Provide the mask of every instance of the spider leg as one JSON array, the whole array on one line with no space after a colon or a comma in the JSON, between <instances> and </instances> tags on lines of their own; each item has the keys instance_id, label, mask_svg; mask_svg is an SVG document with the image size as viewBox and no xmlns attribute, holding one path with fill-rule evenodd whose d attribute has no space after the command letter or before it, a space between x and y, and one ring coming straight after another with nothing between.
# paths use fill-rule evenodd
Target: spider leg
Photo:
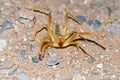
<instances>
[{"instance_id":1,"label":"spider leg","mask_svg":"<svg viewBox=\"0 0 120 80\"><path fill-rule=\"evenodd\" d=\"M66 13L64 25L64 29L63 33L65 36L68 29L68 18L69 18L81 25L83 23L79 21L76 19L76 17L66 10L65 9Z\"/></svg>"},{"instance_id":2,"label":"spider leg","mask_svg":"<svg viewBox=\"0 0 120 80\"><path fill-rule=\"evenodd\" d=\"M41 44L40 50L41 48L41 54L39 54L39 57L41 61L45 55L45 50L50 46L52 46L52 42L48 41L43 41Z\"/></svg>"},{"instance_id":3,"label":"spider leg","mask_svg":"<svg viewBox=\"0 0 120 80\"><path fill-rule=\"evenodd\" d=\"M40 40L39 47L40 48L39 52L43 52L45 50L42 50L42 46L46 45L45 44L45 41L49 41L49 36L46 36Z\"/></svg>"},{"instance_id":4,"label":"spider leg","mask_svg":"<svg viewBox=\"0 0 120 80\"><path fill-rule=\"evenodd\" d=\"M65 36L65 38L66 40L74 34L78 34L80 38L85 38L81 35L96 35L97 37L97 35L91 32L81 32L73 31L69 33Z\"/></svg>"},{"instance_id":5,"label":"spider leg","mask_svg":"<svg viewBox=\"0 0 120 80\"><path fill-rule=\"evenodd\" d=\"M35 6L31 9L26 8L29 10L33 10L34 12L38 12L44 14L48 16L48 19L47 24L43 24L42 26L44 26L44 27L36 29L36 31L35 32L32 40L34 40L36 36L36 34L40 31L45 28L48 32L48 33L51 37L52 41L56 42L55 39L55 38L51 30L50 30L51 16L51 10L46 8L44 8L40 6Z\"/></svg>"},{"instance_id":6,"label":"spider leg","mask_svg":"<svg viewBox=\"0 0 120 80\"><path fill-rule=\"evenodd\" d=\"M51 18L51 10L40 6L34 6L32 9L33 11L38 12L44 14L48 16L48 20L47 24L50 28Z\"/></svg>"},{"instance_id":7,"label":"spider leg","mask_svg":"<svg viewBox=\"0 0 120 80\"><path fill-rule=\"evenodd\" d=\"M89 56L95 61L95 58L91 55L89 53L79 42L79 46L82 51Z\"/></svg>"},{"instance_id":8,"label":"spider leg","mask_svg":"<svg viewBox=\"0 0 120 80\"><path fill-rule=\"evenodd\" d=\"M36 37L37 33L44 29L48 30L46 26L46 24L42 24L44 25L39 25L39 26L35 31L31 40L34 41ZM41 28L41 26L42 26L42 27Z\"/></svg>"},{"instance_id":9,"label":"spider leg","mask_svg":"<svg viewBox=\"0 0 120 80\"><path fill-rule=\"evenodd\" d=\"M78 35L79 34L73 34L65 41L64 46L67 46L72 45L76 46L77 49L80 54L80 49L86 54L92 58L94 60L95 60L88 52L81 44L76 41L75 40ZM84 38L84 37L83 36L83 38Z\"/></svg>"},{"instance_id":10,"label":"spider leg","mask_svg":"<svg viewBox=\"0 0 120 80\"><path fill-rule=\"evenodd\" d=\"M97 36L95 37L100 38L100 36L94 33L90 32L78 32L78 33L81 38L81 35L86 35Z\"/></svg>"},{"instance_id":11,"label":"spider leg","mask_svg":"<svg viewBox=\"0 0 120 80\"><path fill-rule=\"evenodd\" d=\"M70 38L73 34L77 34L77 31L71 31L71 32L67 34L64 36L65 40L69 39L69 36Z\"/></svg>"},{"instance_id":12,"label":"spider leg","mask_svg":"<svg viewBox=\"0 0 120 80\"><path fill-rule=\"evenodd\" d=\"M106 50L106 48L100 44L95 41L85 38L79 38L73 41L83 40L81 41L87 41L95 44L100 47L104 50Z\"/></svg>"},{"instance_id":13,"label":"spider leg","mask_svg":"<svg viewBox=\"0 0 120 80\"><path fill-rule=\"evenodd\" d=\"M50 23L51 23L51 10L40 6L35 6L33 8L26 8L27 10L31 10L35 12L38 12L43 14L48 15L48 22L47 23L48 26L50 26ZM47 11L45 12L45 11ZM46 13L46 12L48 12Z\"/></svg>"},{"instance_id":14,"label":"spider leg","mask_svg":"<svg viewBox=\"0 0 120 80\"><path fill-rule=\"evenodd\" d=\"M65 9L67 17L78 23L80 25L83 23L79 21L76 19L76 17L66 10Z\"/></svg>"},{"instance_id":15,"label":"spider leg","mask_svg":"<svg viewBox=\"0 0 120 80\"><path fill-rule=\"evenodd\" d=\"M92 40L82 37L81 35L94 35L98 37L100 37L98 35L93 33L87 32L79 32L78 34L80 38L79 40L84 40L90 42L91 42L97 45L103 49L105 50L106 48L98 43Z\"/></svg>"},{"instance_id":16,"label":"spider leg","mask_svg":"<svg viewBox=\"0 0 120 80\"><path fill-rule=\"evenodd\" d=\"M78 34L80 38L78 40L83 40L86 41L91 42L95 44L105 50L106 48L100 44L95 41L88 39L82 36L83 35L94 35L98 37L100 37L98 35L90 32L78 32L78 33L75 31L70 32L68 35L67 35L65 39L67 40L68 39L74 34L77 33ZM75 40L72 41L74 41L77 40L76 38Z\"/></svg>"},{"instance_id":17,"label":"spider leg","mask_svg":"<svg viewBox=\"0 0 120 80\"><path fill-rule=\"evenodd\" d=\"M77 48L78 52L80 53L80 50L78 49L80 49L86 54L92 58L94 61L95 59L95 58L91 56L88 52L81 44L76 42L72 42L71 45L75 45ZM79 55L80 55L80 54L79 54Z\"/></svg>"}]
</instances>

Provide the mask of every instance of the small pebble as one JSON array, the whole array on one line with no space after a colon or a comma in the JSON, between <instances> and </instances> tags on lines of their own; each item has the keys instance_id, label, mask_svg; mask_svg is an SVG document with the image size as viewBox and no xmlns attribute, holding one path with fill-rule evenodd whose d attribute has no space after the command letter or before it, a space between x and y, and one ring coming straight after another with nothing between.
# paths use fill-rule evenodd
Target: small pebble
<instances>
[{"instance_id":1,"label":"small pebble","mask_svg":"<svg viewBox=\"0 0 120 80\"><path fill-rule=\"evenodd\" d=\"M7 40L4 39L0 39L0 51L4 51L3 50L7 45Z\"/></svg>"},{"instance_id":2,"label":"small pebble","mask_svg":"<svg viewBox=\"0 0 120 80\"><path fill-rule=\"evenodd\" d=\"M103 69L103 64L101 62L99 65L98 63L96 67L101 69L102 67Z\"/></svg>"},{"instance_id":3,"label":"small pebble","mask_svg":"<svg viewBox=\"0 0 120 80\"><path fill-rule=\"evenodd\" d=\"M74 2L74 0L69 0L70 4L73 4Z\"/></svg>"},{"instance_id":4,"label":"small pebble","mask_svg":"<svg viewBox=\"0 0 120 80\"><path fill-rule=\"evenodd\" d=\"M35 56L33 58L32 56L32 60L34 63L38 63L39 61L39 57Z\"/></svg>"},{"instance_id":5,"label":"small pebble","mask_svg":"<svg viewBox=\"0 0 120 80\"><path fill-rule=\"evenodd\" d=\"M8 58L5 56L0 56L0 62L2 62L6 60Z\"/></svg>"},{"instance_id":6,"label":"small pebble","mask_svg":"<svg viewBox=\"0 0 120 80\"><path fill-rule=\"evenodd\" d=\"M88 2L88 0L84 0L83 4L87 4Z\"/></svg>"},{"instance_id":7,"label":"small pebble","mask_svg":"<svg viewBox=\"0 0 120 80\"><path fill-rule=\"evenodd\" d=\"M1 35L6 28L8 24L9 24L11 23L7 20L5 20L4 23L3 23L1 28L0 29L0 33Z\"/></svg>"},{"instance_id":8,"label":"small pebble","mask_svg":"<svg viewBox=\"0 0 120 80\"><path fill-rule=\"evenodd\" d=\"M50 57L50 58L47 59L46 62L48 66L52 66L56 65L60 63L59 55L56 53L49 53Z\"/></svg>"},{"instance_id":9,"label":"small pebble","mask_svg":"<svg viewBox=\"0 0 120 80\"><path fill-rule=\"evenodd\" d=\"M16 71L17 71L18 67L14 67L14 69L11 69L13 70L9 72L8 75L9 76L13 75Z\"/></svg>"},{"instance_id":10,"label":"small pebble","mask_svg":"<svg viewBox=\"0 0 120 80\"><path fill-rule=\"evenodd\" d=\"M83 16L78 15L77 17L76 15L77 21L78 19L81 23L82 22L86 21L86 18Z\"/></svg>"},{"instance_id":11,"label":"small pebble","mask_svg":"<svg viewBox=\"0 0 120 80\"><path fill-rule=\"evenodd\" d=\"M19 64L23 59L27 59L28 57L26 50L21 50L18 54L18 58Z\"/></svg>"},{"instance_id":12,"label":"small pebble","mask_svg":"<svg viewBox=\"0 0 120 80\"><path fill-rule=\"evenodd\" d=\"M120 19L118 19L118 23L120 24Z\"/></svg>"},{"instance_id":13,"label":"small pebble","mask_svg":"<svg viewBox=\"0 0 120 80\"><path fill-rule=\"evenodd\" d=\"M74 75L72 80L82 80L82 78L81 74L76 74L78 75Z\"/></svg>"},{"instance_id":14,"label":"small pebble","mask_svg":"<svg viewBox=\"0 0 120 80\"><path fill-rule=\"evenodd\" d=\"M112 74L112 78L115 78L117 76L113 75Z\"/></svg>"},{"instance_id":15,"label":"small pebble","mask_svg":"<svg viewBox=\"0 0 120 80\"><path fill-rule=\"evenodd\" d=\"M87 77L83 76L82 75L82 80L87 80Z\"/></svg>"},{"instance_id":16,"label":"small pebble","mask_svg":"<svg viewBox=\"0 0 120 80\"><path fill-rule=\"evenodd\" d=\"M32 50L35 49L35 45L31 44L30 45L30 51L34 51Z\"/></svg>"},{"instance_id":17,"label":"small pebble","mask_svg":"<svg viewBox=\"0 0 120 80\"><path fill-rule=\"evenodd\" d=\"M113 25L115 24L108 26L108 32L111 34L119 34L120 32L120 27L117 25Z\"/></svg>"},{"instance_id":18,"label":"small pebble","mask_svg":"<svg viewBox=\"0 0 120 80\"><path fill-rule=\"evenodd\" d=\"M50 6L48 5L44 5L44 8L50 9Z\"/></svg>"},{"instance_id":19,"label":"small pebble","mask_svg":"<svg viewBox=\"0 0 120 80\"><path fill-rule=\"evenodd\" d=\"M88 58L87 61L88 63L93 64L94 62L95 61L91 58Z\"/></svg>"},{"instance_id":20,"label":"small pebble","mask_svg":"<svg viewBox=\"0 0 120 80\"><path fill-rule=\"evenodd\" d=\"M1 12L4 8L5 2L1 1L3 2L0 2L0 10Z\"/></svg>"},{"instance_id":21,"label":"small pebble","mask_svg":"<svg viewBox=\"0 0 120 80\"><path fill-rule=\"evenodd\" d=\"M17 76L18 78L18 80L30 80L28 76L24 74L19 75Z\"/></svg>"},{"instance_id":22,"label":"small pebble","mask_svg":"<svg viewBox=\"0 0 120 80\"><path fill-rule=\"evenodd\" d=\"M96 20L88 20L86 23L90 26L94 28L99 28L101 24L100 21Z\"/></svg>"}]
</instances>

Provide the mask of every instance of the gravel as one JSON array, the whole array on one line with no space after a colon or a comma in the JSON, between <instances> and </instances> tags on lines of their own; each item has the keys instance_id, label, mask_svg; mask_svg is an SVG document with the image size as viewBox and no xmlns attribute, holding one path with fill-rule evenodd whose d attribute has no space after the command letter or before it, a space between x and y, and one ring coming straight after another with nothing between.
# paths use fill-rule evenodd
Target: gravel
<instances>
[{"instance_id":1,"label":"gravel","mask_svg":"<svg viewBox=\"0 0 120 80\"><path fill-rule=\"evenodd\" d=\"M8 76L12 76L18 69L18 67L14 67L8 74Z\"/></svg>"},{"instance_id":2,"label":"gravel","mask_svg":"<svg viewBox=\"0 0 120 80\"><path fill-rule=\"evenodd\" d=\"M108 26L108 32L111 34L120 34L120 27L118 25L112 24Z\"/></svg>"},{"instance_id":3,"label":"gravel","mask_svg":"<svg viewBox=\"0 0 120 80\"><path fill-rule=\"evenodd\" d=\"M66 0L68 1L62 0L57 1L53 0L1 0L0 3L0 38L0 80L120 80L120 64L120 53L120 18L120 13L119 15L120 9L120 1L118 0L83 0ZM66 10L73 14L79 21L84 22L81 26L77 27L75 27L77 31L81 31L99 33L100 38L94 39L99 43L104 46L105 45L106 50L100 49L102 48L97 48L97 46L93 44L88 44L86 42L78 41L78 43L83 43L84 48L85 47L88 52L97 54L94 56L96 60L94 61L85 54L80 50L80 58L76 58L76 54L73 54L78 52L77 49L72 46L66 48L62 48L58 49L50 47L44 52L49 53L49 55L45 57L42 61L39 61L39 57L34 56L31 60L31 55L38 55L39 53L39 47L35 47L34 45L39 45L39 40L43 38L47 31L45 30L44 30L36 36L38 38L33 42L29 41L30 34L31 34L38 28L43 27L45 26L40 26L38 25L45 24L48 22L48 16L40 13L36 13L36 12L30 10L26 10L25 7L30 8L31 8L35 5L41 5L39 6L45 7L51 10L52 11L51 16L52 18L50 26L50 29L53 30L52 28L54 27L54 23L58 23L62 26L59 28L64 28L64 24L65 14L64 10ZM78 24L69 21L68 25L68 29L67 33L69 33L73 30L73 26L77 26ZM82 36L86 38L92 40L94 36L84 35ZM34 24L33 20L35 16L37 19L35 26L31 26ZM43 12L44 12L44 10L39 10ZM56 11L60 11L57 14ZM12 27L14 27L12 29L8 29ZM47 13L46 9L45 13ZM79 15L77 16L74 15ZM11 41L8 40L13 40ZM88 45L84 44L85 43Z\"/></svg>"},{"instance_id":4,"label":"gravel","mask_svg":"<svg viewBox=\"0 0 120 80\"><path fill-rule=\"evenodd\" d=\"M59 55L56 53L50 53L49 51L49 56L50 56L46 61L46 62L48 66L52 66L56 65L60 63Z\"/></svg>"},{"instance_id":5,"label":"gravel","mask_svg":"<svg viewBox=\"0 0 120 80\"><path fill-rule=\"evenodd\" d=\"M24 74L19 75L17 76L18 78L18 80L30 80L28 76Z\"/></svg>"},{"instance_id":6,"label":"gravel","mask_svg":"<svg viewBox=\"0 0 120 80\"><path fill-rule=\"evenodd\" d=\"M100 27L101 24L100 21L96 20L88 20L86 23L90 26L95 29Z\"/></svg>"},{"instance_id":7,"label":"gravel","mask_svg":"<svg viewBox=\"0 0 120 80\"><path fill-rule=\"evenodd\" d=\"M3 32L9 24L12 24L7 20L6 19L2 25L1 29L0 30L0 34L4 33Z\"/></svg>"},{"instance_id":8,"label":"gravel","mask_svg":"<svg viewBox=\"0 0 120 80\"><path fill-rule=\"evenodd\" d=\"M39 61L39 57L35 56L33 58L32 56L32 60L34 63L38 63Z\"/></svg>"},{"instance_id":9,"label":"gravel","mask_svg":"<svg viewBox=\"0 0 120 80\"><path fill-rule=\"evenodd\" d=\"M81 22L85 22L86 20L87 19L83 16L78 15L77 17L76 15L77 20L79 20Z\"/></svg>"},{"instance_id":10,"label":"gravel","mask_svg":"<svg viewBox=\"0 0 120 80\"><path fill-rule=\"evenodd\" d=\"M18 54L18 60L20 64L23 59L27 59L28 58L28 54L27 54L26 50L21 50Z\"/></svg>"}]
</instances>

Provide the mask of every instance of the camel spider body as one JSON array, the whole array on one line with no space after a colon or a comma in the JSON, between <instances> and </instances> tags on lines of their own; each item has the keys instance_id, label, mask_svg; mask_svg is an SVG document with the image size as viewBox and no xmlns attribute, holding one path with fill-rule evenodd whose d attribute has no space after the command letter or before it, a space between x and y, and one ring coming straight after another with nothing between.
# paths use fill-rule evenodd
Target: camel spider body
<instances>
[{"instance_id":1,"label":"camel spider body","mask_svg":"<svg viewBox=\"0 0 120 80\"><path fill-rule=\"evenodd\" d=\"M80 50L81 48L83 52L88 55L93 59L95 60L87 51L78 41L81 40L83 40L95 43L96 44L102 48L105 49L104 47L96 42L83 37L83 35L94 35L94 33L88 32L82 32L72 31L68 33L67 34L68 26L68 20L69 18L76 22L80 25L83 24L74 17L76 16L74 16L69 12L65 10L66 11L65 20L62 30L58 28L61 27L57 24L56 23L52 31L50 28L51 20L51 10L38 6L36 6L32 9L30 9L36 12L38 12L42 13L48 16L48 19L47 24L43 24L39 26L38 27L35 31L33 36L32 41L34 41L36 36L38 32L43 31L41 30L46 29L48 33L48 35L47 35L40 40L39 49L40 47L40 53L41 53L39 57L41 61L45 55L44 51L45 53L45 51L48 47L63 48L70 46L75 46L80 54ZM48 13L43 12L43 11L41 12L41 10L43 10L47 12Z\"/></svg>"}]
</instances>

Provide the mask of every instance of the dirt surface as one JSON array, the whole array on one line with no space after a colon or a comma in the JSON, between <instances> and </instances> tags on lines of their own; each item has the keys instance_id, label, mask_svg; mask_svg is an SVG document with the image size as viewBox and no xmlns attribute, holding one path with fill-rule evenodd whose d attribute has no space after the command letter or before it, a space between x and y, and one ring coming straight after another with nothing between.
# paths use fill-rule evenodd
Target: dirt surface
<instances>
[{"instance_id":1,"label":"dirt surface","mask_svg":"<svg viewBox=\"0 0 120 80\"><path fill-rule=\"evenodd\" d=\"M0 80L120 80L120 24L120 0L0 0L0 26L1 24L0 31ZM52 10L51 30L53 30L53 27L55 23L56 23L60 24L61 30L63 25L64 25L65 19L65 10L69 11L69 12L75 16L79 19L79 18L83 20L83 18L85 19L82 23L81 25L77 24L77 23L70 19L69 20L68 30L67 33L71 32L71 31L75 30L79 32L92 32L99 35L97 36L99 37L88 35L83 36L94 41L102 45L107 49L105 50L100 47L93 42L81 40L77 42L87 50L87 52L95 58L95 61L89 56L85 54L81 49L79 54L76 47L74 46L69 46L65 48L59 49L51 47L48 47L45 51L46 56L42 59L44 60L39 60L39 44L41 40L48 32L44 30L37 34L35 41L30 41L32 37L32 36L37 28L44 23L47 23L48 17L44 14L43 14L29 10L29 9L34 7L35 6L41 6L48 9ZM34 18L36 18L36 22L35 23ZM82 19L81 17L77 17L78 16L82 16Z\"/></svg>"}]
</instances>

